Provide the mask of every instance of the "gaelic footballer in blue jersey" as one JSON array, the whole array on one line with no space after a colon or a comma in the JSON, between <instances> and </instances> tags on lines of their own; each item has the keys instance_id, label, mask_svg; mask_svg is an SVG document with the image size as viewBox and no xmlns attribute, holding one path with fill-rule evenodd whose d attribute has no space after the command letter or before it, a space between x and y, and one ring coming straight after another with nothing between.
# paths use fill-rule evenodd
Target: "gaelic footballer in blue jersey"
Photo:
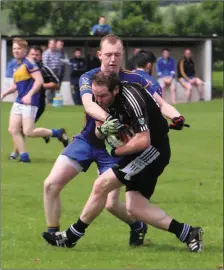
<instances>
[{"instance_id":1,"label":"gaelic footballer in blue jersey","mask_svg":"<svg viewBox=\"0 0 224 270\"><path fill-rule=\"evenodd\" d=\"M145 87L150 94L160 102L162 112L170 118L181 116L173 107L168 104L156 93L154 93L148 82L144 78L137 74L129 71L121 70L121 66L123 54L123 44L120 38L114 35L106 35L101 41L98 56L101 61L101 67L92 70L82 75L80 79L80 90L83 104L85 109L87 122L83 130L63 152L58 158L50 174L45 181L44 187L45 207L45 214L49 232L59 230L60 212L60 199L59 195L64 186L82 170L86 170L90 162L99 160L98 152L93 149L98 149L106 151L104 144L97 139L95 135L95 119L104 122L108 122L108 126L112 121L106 121L110 115L98 105L93 100L91 79L93 75L99 71L114 71L120 75L121 82L133 82ZM145 225L141 222L136 222L128 216L124 205L119 200L119 190L115 190L108 195L106 207L110 212L121 220L130 225L131 231L130 244L139 245L143 244L144 236L147 230ZM111 168L117 161L112 159L110 164ZM108 161L106 165L102 163L103 167L108 168ZM77 146L81 139L82 147ZM109 155L105 152L104 155Z\"/></svg>"},{"instance_id":2,"label":"gaelic footballer in blue jersey","mask_svg":"<svg viewBox=\"0 0 224 270\"><path fill-rule=\"evenodd\" d=\"M66 135L63 129L58 130L52 129L53 130L42 128L35 128L34 124L39 104L40 95L39 91L43 83L43 79L39 68L32 58L26 57L27 50L28 44L24 39L19 38L15 38L13 41L13 54L17 62L15 69L16 69L13 76L14 80L14 84L5 92L0 96L3 98L8 95L14 92L18 91L18 96L12 107L10 115L9 126L9 131L13 139L15 149L17 149L19 153L21 162L30 162L30 158L28 152L26 152L25 146L24 135L31 137L37 137L52 136L64 141ZM10 159L16 159L17 153L15 152L10 155ZM68 144L68 140L66 144Z\"/></svg>"}]
</instances>

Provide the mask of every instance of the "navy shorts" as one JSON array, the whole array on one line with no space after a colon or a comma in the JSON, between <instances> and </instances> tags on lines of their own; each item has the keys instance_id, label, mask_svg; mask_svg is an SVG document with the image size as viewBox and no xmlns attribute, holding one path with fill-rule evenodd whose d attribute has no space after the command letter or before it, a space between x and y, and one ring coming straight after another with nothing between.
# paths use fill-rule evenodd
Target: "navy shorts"
<instances>
[{"instance_id":1,"label":"navy shorts","mask_svg":"<svg viewBox=\"0 0 224 270\"><path fill-rule=\"evenodd\" d=\"M82 139L74 137L73 141L62 151L61 155L64 155L78 162L82 167L84 172L86 172L90 166L92 162L96 163L100 174L101 174L118 163L118 161L122 158L115 158L110 155L107 151L105 147L104 148L100 148L92 146L86 141Z\"/></svg>"}]
</instances>

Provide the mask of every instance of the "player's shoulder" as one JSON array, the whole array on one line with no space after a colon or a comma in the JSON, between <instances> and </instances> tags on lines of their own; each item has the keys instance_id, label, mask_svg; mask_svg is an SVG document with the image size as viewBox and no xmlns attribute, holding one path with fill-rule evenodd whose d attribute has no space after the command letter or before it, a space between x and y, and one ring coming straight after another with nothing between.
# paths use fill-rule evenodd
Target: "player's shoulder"
<instances>
[{"instance_id":1,"label":"player's shoulder","mask_svg":"<svg viewBox=\"0 0 224 270\"><path fill-rule=\"evenodd\" d=\"M93 69L84 73L85 74L82 74L79 81L82 86L82 84L86 84L90 83L94 74L100 71L100 67Z\"/></svg>"},{"instance_id":2,"label":"player's shoulder","mask_svg":"<svg viewBox=\"0 0 224 270\"><path fill-rule=\"evenodd\" d=\"M120 73L119 71L120 76L123 76L125 78L140 77L142 76L135 71L137 70L132 70L132 71L125 69L120 69Z\"/></svg>"},{"instance_id":3,"label":"player's shoulder","mask_svg":"<svg viewBox=\"0 0 224 270\"><path fill-rule=\"evenodd\" d=\"M25 57L23 60L23 64L25 64L26 65L28 69L34 69L34 68L38 69L38 65L36 63L33 59L29 57Z\"/></svg>"}]
</instances>

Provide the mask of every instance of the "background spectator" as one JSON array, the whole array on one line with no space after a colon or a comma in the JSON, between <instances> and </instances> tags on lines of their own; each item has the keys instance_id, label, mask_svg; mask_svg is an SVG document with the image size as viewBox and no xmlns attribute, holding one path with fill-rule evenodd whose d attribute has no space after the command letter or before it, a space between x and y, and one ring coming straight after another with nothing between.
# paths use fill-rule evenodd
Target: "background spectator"
<instances>
[{"instance_id":1,"label":"background spectator","mask_svg":"<svg viewBox=\"0 0 224 270\"><path fill-rule=\"evenodd\" d=\"M99 23L93 26L91 32L92 35L97 36L103 36L108 34L112 32L112 31L111 27L107 24L106 23L106 18L105 16L101 16L99 19Z\"/></svg>"},{"instance_id":2,"label":"background spectator","mask_svg":"<svg viewBox=\"0 0 224 270\"><path fill-rule=\"evenodd\" d=\"M183 58L179 60L177 68L178 72L178 78L180 82L185 89L186 98L187 102L190 102L192 88L194 85L197 89L199 94L200 101L204 100L203 95L204 90L203 87L203 81L196 77L195 64L192 58L192 54L190 49L185 49Z\"/></svg>"},{"instance_id":3,"label":"background spectator","mask_svg":"<svg viewBox=\"0 0 224 270\"><path fill-rule=\"evenodd\" d=\"M135 57L140 50L140 48L135 48L133 52L133 56L128 60L126 67L126 69L131 70L132 70L136 69L135 58Z\"/></svg>"},{"instance_id":4,"label":"background spectator","mask_svg":"<svg viewBox=\"0 0 224 270\"><path fill-rule=\"evenodd\" d=\"M48 47L45 45L41 45L40 47L43 53L44 52L46 51Z\"/></svg>"},{"instance_id":5,"label":"background spectator","mask_svg":"<svg viewBox=\"0 0 224 270\"><path fill-rule=\"evenodd\" d=\"M101 64L99 59L96 54L95 50L92 48L90 48L90 49L87 56L86 60L87 70L88 71L95 68L100 67Z\"/></svg>"},{"instance_id":6,"label":"background spectator","mask_svg":"<svg viewBox=\"0 0 224 270\"><path fill-rule=\"evenodd\" d=\"M82 74L86 71L86 64L84 58L82 57L80 48L76 48L74 51L74 57L70 59L70 66L71 70L70 77L70 81L72 90L72 94L74 102L77 105L82 105L79 88L79 79Z\"/></svg>"},{"instance_id":7,"label":"background spectator","mask_svg":"<svg viewBox=\"0 0 224 270\"><path fill-rule=\"evenodd\" d=\"M176 63L175 65L175 60L169 56L170 50L166 48L165 47L162 51L162 57L160 57L157 61L157 75L159 79L158 80L162 89L162 96L164 100L165 98L165 88L170 88L171 96L171 100L172 104L176 104L176 89L175 84L176 86L175 75L175 69Z\"/></svg>"},{"instance_id":8,"label":"background spectator","mask_svg":"<svg viewBox=\"0 0 224 270\"><path fill-rule=\"evenodd\" d=\"M66 57L65 58L64 45L64 41L62 40L57 40L56 43L56 48L60 54L60 59L65 59ZM60 84L63 80L65 72L65 64L63 63L61 63L59 74L59 78L58 76L60 82Z\"/></svg>"},{"instance_id":9,"label":"background spectator","mask_svg":"<svg viewBox=\"0 0 224 270\"><path fill-rule=\"evenodd\" d=\"M59 78L61 73L61 69L63 64L60 60L61 56L61 54L56 48L56 42L54 39L50 39L48 43L48 49L44 52L42 56L42 60L44 65L50 67L58 78ZM51 89L46 91L47 103L50 104L53 102L53 99L55 95L55 91Z\"/></svg>"}]
</instances>

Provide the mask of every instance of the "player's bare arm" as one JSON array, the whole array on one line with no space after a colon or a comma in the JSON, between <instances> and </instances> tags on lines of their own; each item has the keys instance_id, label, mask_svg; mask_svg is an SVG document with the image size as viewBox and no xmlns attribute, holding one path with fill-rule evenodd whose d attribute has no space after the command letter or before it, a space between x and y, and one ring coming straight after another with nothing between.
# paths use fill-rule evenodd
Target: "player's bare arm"
<instances>
[{"instance_id":1,"label":"player's bare arm","mask_svg":"<svg viewBox=\"0 0 224 270\"><path fill-rule=\"evenodd\" d=\"M15 83L11 84L13 85L6 91L7 92L1 93L1 99L2 99L8 95L13 93L17 91L17 88Z\"/></svg>"},{"instance_id":2,"label":"player's bare arm","mask_svg":"<svg viewBox=\"0 0 224 270\"><path fill-rule=\"evenodd\" d=\"M117 156L121 156L133 154L140 152L142 152L150 146L150 135L149 130L146 130L135 134L125 145L120 147L115 150L115 155Z\"/></svg>"}]
</instances>

